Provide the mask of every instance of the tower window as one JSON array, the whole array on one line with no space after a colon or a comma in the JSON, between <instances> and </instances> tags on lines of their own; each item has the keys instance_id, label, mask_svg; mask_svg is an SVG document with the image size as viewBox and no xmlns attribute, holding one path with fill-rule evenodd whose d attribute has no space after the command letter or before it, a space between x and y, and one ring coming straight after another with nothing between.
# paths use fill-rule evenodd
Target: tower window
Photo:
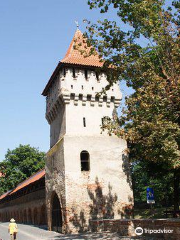
<instances>
[{"instance_id":1,"label":"tower window","mask_svg":"<svg viewBox=\"0 0 180 240\"><path fill-rule=\"evenodd\" d=\"M82 102L83 96L82 94L81 94L79 94L79 100L81 100Z\"/></svg>"},{"instance_id":2,"label":"tower window","mask_svg":"<svg viewBox=\"0 0 180 240\"><path fill-rule=\"evenodd\" d=\"M66 68L63 68L63 74L65 78L66 75Z\"/></svg>"},{"instance_id":3,"label":"tower window","mask_svg":"<svg viewBox=\"0 0 180 240\"><path fill-rule=\"evenodd\" d=\"M94 90L94 87L92 87L92 90Z\"/></svg>"},{"instance_id":4,"label":"tower window","mask_svg":"<svg viewBox=\"0 0 180 240\"><path fill-rule=\"evenodd\" d=\"M70 99L73 100L75 99L75 94L73 93L70 95Z\"/></svg>"},{"instance_id":5,"label":"tower window","mask_svg":"<svg viewBox=\"0 0 180 240\"><path fill-rule=\"evenodd\" d=\"M91 95L87 95L87 101L91 101Z\"/></svg>"},{"instance_id":6,"label":"tower window","mask_svg":"<svg viewBox=\"0 0 180 240\"><path fill-rule=\"evenodd\" d=\"M81 171L89 171L90 169L90 157L88 152L87 151L83 151L80 153L81 165Z\"/></svg>"},{"instance_id":7,"label":"tower window","mask_svg":"<svg viewBox=\"0 0 180 240\"><path fill-rule=\"evenodd\" d=\"M111 97L111 102L114 102L115 101L115 97Z\"/></svg>"},{"instance_id":8,"label":"tower window","mask_svg":"<svg viewBox=\"0 0 180 240\"><path fill-rule=\"evenodd\" d=\"M83 126L86 127L86 120L84 116L83 119Z\"/></svg>"},{"instance_id":9,"label":"tower window","mask_svg":"<svg viewBox=\"0 0 180 240\"><path fill-rule=\"evenodd\" d=\"M101 122L103 126L105 122L105 118L102 118L101 121Z\"/></svg>"},{"instance_id":10,"label":"tower window","mask_svg":"<svg viewBox=\"0 0 180 240\"><path fill-rule=\"evenodd\" d=\"M75 69L74 67L73 70L73 78L76 78Z\"/></svg>"},{"instance_id":11,"label":"tower window","mask_svg":"<svg viewBox=\"0 0 180 240\"><path fill-rule=\"evenodd\" d=\"M73 85L71 85L71 89L73 89Z\"/></svg>"},{"instance_id":12,"label":"tower window","mask_svg":"<svg viewBox=\"0 0 180 240\"><path fill-rule=\"evenodd\" d=\"M88 72L89 71L85 70L85 78L87 81L88 77Z\"/></svg>"},{"instance_id":13,"label":"tower window","mask_svg":"<svg viewBox=\"0 0 180 240\"><path fill-rule=\"evenodd\" d=\"M98 102L99 101L99 97L97 96L95 96L95 101Z\"/></svg>"},{"instance_id":14,"label":"tower window","mask_svg":"<svg viewBox=\"0 0 180 240\"><path fill-rule=\"evenodd\" d=\"M104 96L103 98L103 102L107 102L107 96Z\"/></svg>"},{"instance_id":15,"label":"tower window","mask_svg":"<svg viewBox=\"0 0 180 240\"><path fill-rule=\"evenodd\" d=\"M82 84L82 91L84 87L83 86Z\"/></svg>"},{"instance_id":16,"label":"tower window","mask_svg":"<svg viewBox=\"0 0 180 240\"><path fill-rule=\"evenodd\" d=\"M96 73L96 78L98 82L99 80L99 75L97 71Z\"/></svg>"}]
</instances>

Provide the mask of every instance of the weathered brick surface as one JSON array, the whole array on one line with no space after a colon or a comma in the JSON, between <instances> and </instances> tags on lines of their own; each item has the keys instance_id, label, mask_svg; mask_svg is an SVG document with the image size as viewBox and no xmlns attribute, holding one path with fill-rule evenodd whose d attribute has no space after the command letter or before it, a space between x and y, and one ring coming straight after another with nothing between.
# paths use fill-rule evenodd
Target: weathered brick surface
<instances>
[{"instance_id":1,"label":"weathered brick surface","mask_svg":"<svg viewBox=\"0 0 180 240\"><path fill-rule=\"evenodd\" d=\"M83 66L62 66L53 74L53 80L50 85L47 85L44 95L46 96L46 118L50 126L50 150L47 154L46 165L46 199L49 229L51 229L52 223L52 202L54 194L57 194L60 202L63 219L63 231L74 232L89 230L89 219L106 218L128 218L132 216L133 196L131 182L131 178L128 164L127 149L127 144L125 140L121 139L114 135L110 137L106 132L101 133L102 118L114 116L114 109L119 106L122 96L118 84L115 83L106 93L98 97L97 93L103 91L108 84L106 73L97 73L95 68L86 69L87 77ZM80 155L82 151L88 152L90 157L90 170L82 171Z\"/></svg>"},{"instance_id":2,"label":"weathered brick surface","mask_svg":"<svg viewBox=\"0 0 180 240\"><path fill-rule=\"evenodd\" d=\"M141 237L152 237L152 239L158 239L158 238L166 240L180 240L180 220L170 219L163 219L155 220L151 219L147 220L148 219L136 220L135 219L129 220L121 220L123 219L115 220L105 219L103 220L90 220L90 230L93 232L101 232L105 231L112 232L118 232L120 235L125 236L136 236L135 231L136 227L142 227L144 230L143 236L142 234ZM164 229L168 230L172 230L172 233L155 233L151 234L149 233L145 233L145 229L152 230Z\"/></svg>"},{"instance_id":3,"label":"weathered brick surface","mask_svg":"<svg viewBox=\"0 0 180 240\"><path fill-rule=\"evenodd\" d=\"M46 192L46 200L47 216L48 226L49 230L52 230L52 203L54 195L56 193L59 199L62 212L63 227L63 231L65 231L66 227L66 213L65 192L65 188L64 159L64 140L62 139L47 153L46 162L46 174L45 178Z\"/></svg>"}]
</instances>

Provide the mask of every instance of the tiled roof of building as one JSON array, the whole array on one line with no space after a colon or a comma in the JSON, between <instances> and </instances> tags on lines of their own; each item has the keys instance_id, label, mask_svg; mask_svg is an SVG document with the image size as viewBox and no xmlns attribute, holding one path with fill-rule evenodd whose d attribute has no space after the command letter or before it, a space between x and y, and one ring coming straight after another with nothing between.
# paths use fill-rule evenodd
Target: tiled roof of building
<instances>
[{"instance_id":1,"label":"tiled roof of building","mask_svg":"<svg viewBox=\"0 0 180 240\"><path fill-rule=\"evenodd\" d=\"M11 190L7 192L0 196L0 200L6 197L11 191Z\"/></svg>"},{"instance_id":2,"label":"tiled roof of building","mask_svg":"<svg viewBox=\"0 0 180 240\"><path fill-rule=\"evenodd\" d=\"M103 62L100 61L100 58L97 52L96 53L95 55L85 56L85 54L88 55L91 49L91 47L88 47L86 41L86 40L83 36L82 32L79 30L77 30L72 40L65 56L61 61L61 62L71 64L84 65L88 66L101 67L103 66Z\"/></svg>"},{"instance_id":3,"label":"tiled roof of building","mask_svg":"<svg viewBox=\"0 0 180 240\"><path fill-rule=\"evenodd\" d=\"M103 66L103 62L101 61L99 56L97 52L96 55L84 56L86 55L82 52L84 51L88 54L91 48L92 47L88 47L85 39L83 36L82 32L79 30L77 30L72 40L64 58L59 62L56 68L50 78L45 88L42 93L43 97L47 95L47 91L52 83L55 76L58 72L62 64L66 64L82 66L97 67L101 67ZM82 45L78 47L79 44L81 44ZM76 45L76 50L75 48Z\"/></svg>"},{"instance_id":4,"label":"tiled roof of building","mask_svg":"<svg viewBox=\"0 0 180 240\"><path fill-rule=\"evenodd\" d=\"M43 170L45 169L41 170L36 173L27 179L17 185L18 186L14 188L14 189L7 192L0 196L0 200L1 200L7 196L9 196L13 194L21 189L22 189L35 182L39 180L45 176L45 170Z\"/></svg>"},{"instance_id":5,"label":"tiled roof of building","mask_svg":"<svg viewBox=\"0 0 180 240\"><path fill-rule=\"evenodd\" d=\"M21 183L17 185L17 187L9 194L11 195L21 189L31 184L32 183L37 181L45 176L45 171L44 169L40 171L33 175L32 176Z\"/></svg>"}]
</instances>

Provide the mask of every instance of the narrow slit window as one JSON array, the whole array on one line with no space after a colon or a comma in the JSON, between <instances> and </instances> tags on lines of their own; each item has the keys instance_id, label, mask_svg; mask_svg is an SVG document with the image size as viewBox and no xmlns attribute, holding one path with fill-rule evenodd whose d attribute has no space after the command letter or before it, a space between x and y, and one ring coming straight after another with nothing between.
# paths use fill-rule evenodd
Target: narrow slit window
<instances>
[{"instance_id":1,"label":"narrow slit window","mask_svg":"<svg viewBox=\"0 0 180 240\"><path fill-rule=\"evenodd\" d=\"M86 119L87 118L83 117L83 126L86 127Z\"/></svg>"},{"instance_id":2,"label":"narrow slit window","mask_svg":"<svg viewBox=\"0 0 180 240\"><path fill-rule=\"evenodd\" d=\"M73 85L71 85L71 89L73 89Z\"/></svg>"},{"instance_id":3,"label":"narrow slit window","mask_svg":"<svg viewBox=\"0 0 180 240\"><path fill-rule=\"evenodd\" d=\"M98 102L99 101L99 97L97 96L95 96L95 101Z\"/></svg>"},{"instance_id":4,"label":"narrow slit window","mask_svg":"<svg viewBox=\"0 0 180 240\"><path fill-rule=\"evenodd\" d=\"M104 118L102 118L101 121L102 125L104 125Z\"/></svg>"},{"instance_id":5,"label":"narrow slit window","mask_svg":"<svg viewBox=\"0 0 180 240\"><path fill-rule=\"evenodd\" d=\"M104 96L103 98L103 102L107 102L107 96Z\"/></svg>"},{"instance_id":6,"label":"narrow slit window","mask_svg":"<svg viewBox=\"0 0 180 240\"><path fill-rule=\"evenodd\" d=\"M91 101L91 95L87 95L87 101Z\"/></svg>"},{"instance_id":7,"label":"narrow slit window","mask_svg":"<svg viewBox=\"0 0 180 240\"><path fill-rule=\"evenodd\" d=\"M89 71L85 70L85 78L87 81L88 77L88 72Z\"/></svg>"},{"instance_id":8,"label":"narrow slit window","mask_svg":"<svg viewBox=\"0 0 180 240\"><path fill-rule=\"evenodd\" d=\"M81 94L79 94L79 100L81 100L82 102L83 96L82 94Z\"/></svg>"},{"instance_id":9,"label":"narrow slit window","mask_svg":"<svg viewBox=\"0 0 180 240\"><path fill-rule=\"evenodd\" d=\"M98 82L99 80L99 74L100 73L96 72L96 78Z\"/></svg>"},{"instance_id":10,"label":"narrow slit window","mask_svg":"<svg viewBox=\"0 0 180 240\"><path fill-rule=\"evenodd\" d=\"M90 169L90 156L88 152L87 151L83 151L80 153L81 167L81 171L89 171Z\"/></svg>"},{"instance_id":11,"label":"narrow slit window","mask_svg":"<svg viewBox=\"0 0 180 240\"><path fill-rule=\"evenodd\" d=\"M115 101L115 97L111 97L111 102L114 102Z\"/></svg>"},{"instance_id":12,"label":"narrow slit window","mask_svg":"<svg viewBox=\"0 0 180 240\"><path fill-rule=\"evenodd\" d=\"M75 68L73 68L73 78L76 78Z\"/></svg>"},{"instance_id":13,"label":"narrow slit window","mask_svg":"<svg viewBox=\"0 0 180 240\"><path fill-rule=\"evenodd\" d=\"M75 99L75 94L73 93L70 95L70 99L73 100Z\"/></svg>"},{"instance_id":14,"label":"narrow slit window","mask_svg":"<svg viewBox=\"0 0 180 240\"><path fill-rule=\"evenodd\" d=\"M66 75L66 68L63 68L63 74L65 78Z\"/></svg>"}]
</instances>

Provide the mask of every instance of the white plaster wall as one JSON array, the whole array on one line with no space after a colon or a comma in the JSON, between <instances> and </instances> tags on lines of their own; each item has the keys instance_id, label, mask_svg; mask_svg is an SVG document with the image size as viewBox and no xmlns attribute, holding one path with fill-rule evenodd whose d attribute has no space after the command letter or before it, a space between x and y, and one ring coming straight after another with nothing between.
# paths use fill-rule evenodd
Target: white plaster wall
<instances>
[{"instance_id":1,"label":"white plaster wall","mask_svg":"<svg viewBox=\"0 0 180 240\"><path fill-rule=\"evenodd\" d=\"M99 101L95 101L96 94L100 92L108 83L106 79L106 75L103 73L99 73L99 79L97 80L96 76L96 72L91 70L87 70L89 78L85 79L85 69L75 69L76 73L76 78L73 78L73 72L72 68L65 68L66 72L65 78L64 75L64 69L61 69L59 73L56 77L52 85L49 89L47 100L47 109L46 114L49 114L54 107L57 102L60 95L66 94L70 95L75 94L75 100L70 100L68 104L64 104L58 105L58 110L56 106L56 111L50 114L56 114L51 123L50 128L50 148L58 141L63 134L87 135L91 135L100 134L101 131L100 126L102 123L102 117L107 116L112 117L112 112L115 106L112 97L116 100L120 101L121 97L121 93L118 84L115 84L107 93L100 96L102 102L103 101L103 96L107 96L108 102L103 102L100 105ZM83 126L83 117L86 121L86 127ZM87 96L91 96L91 101L87 100ZM82 100L78 98L80 94L82 96Z\"/></svg>"},{"instance_id":2,"label":"white plaster wall","mask_svg":"<svg viewBox=\"0 0 180 240\"><path fill-rule=\"evenodd\" d=\"M104 73L100 73L99 76L99 82L96 78L96 76L95 71L89 70L88 71L88 78L86 81L85 76L85 70L83 69L75 69L76 71L76 78L73 78L72 69L73 68L70 68L66 69L66 74L65 78L61 73L61 87L65 88L66 89L71 93L75 93L77 95L81 94L85 95L89 94L90 95L94 95L94 96L98 93L102 91L102 89L106 87L108 83L106 79L106 75ZM119 84L114 84L111 88L111 89L107 91L107 97L115 97L116 99L120 99L122 98L122 94L120 93Z\"/></svg>"},{"instance_id":3,"label":"white plaster wall","mask_svg":"<svg viewBox=\"0 0 180 240\"><path fill-rule=\"evenodd\" d=\"M123 205L129 204L133 204L133 196L131 186L131 179L129 175L129 168L127 172L126 163L121 159L127 146L125 141L116 137L102 136L86 136L76 136L78 137L70 136L65 136L64 141L64 153L66 184L65 182L67 206L76 206L76 208L83 211L88 215L88 207L85 207L86 203L88 206L93 203L89 196L88 191L88 186L92 191L92 193L95 193L96 187L95 181L97 178L102 187L103 196L106 197L109 193L109 185L111 188L111 193L112 197L117 196L117 200L115 204L114 209L115 218L120 218L121 216L119 212ZM90 155L90 171L81 171L80 153L84 150L88 151Z\"/></svg>"},{"instance_id":4,"label":"white plaster wall","mask_svg":"<svg viewBox=\"0 0 180 240\"><path fill-rule=\"evenodd\" d=\"M50 87L48 91L48 93L46 97L46 113L50 111L49 110L52 108L53 104L57 101L58 96L61 86L61 74L58 74L54 80L53 84Z\"/></svg>"},{"instance_id":5,"label":"white plaster wall","mask_svg":"<svg viewBox=\"0 0 180 240\"><path fill-rule=\"evenodd\" d=\"M75 136L84 135L82 136L89 135L100 135L101 132L100 125L102 125L102 119L105 115L106 116L112 117L113 107L113 103L111 103L111 107L107 107L105 102L103 102L103 106L101 107L98 106L98 102L95 102L94 106L91 106L91 102L89 101L86 102L86 106L82 106L82 101L78 101L78 105L76 106L73 101L73 100L69 102L71 103L66 105L66 134L69 135L77 135ZM83 122L83 118L85 118L86 122L86 127L84 127Z\"/></svg>"},{"instance_id":6,"label":"white plaster wall","mask_svg":"<svg viewBox=\"0 0 180 240\"><path fill-rule=\"evenodd\" d=\"M50 147L51 147L65 134L66 130L66 110L64 106L60 106L62 107L59 107L57 115L53 122L51 123L50 128Z\"/></svg>"}]
</instances>

